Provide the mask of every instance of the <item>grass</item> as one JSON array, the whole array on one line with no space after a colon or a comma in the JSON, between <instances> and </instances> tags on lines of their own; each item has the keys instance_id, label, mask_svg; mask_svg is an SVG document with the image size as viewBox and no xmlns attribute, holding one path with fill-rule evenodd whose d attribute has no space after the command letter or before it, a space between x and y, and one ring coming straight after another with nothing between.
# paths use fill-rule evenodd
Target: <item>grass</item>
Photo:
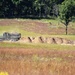
<instances>
[{"instance_id":1,"label":"grass","mask_svg":"<svg viewBox=\"0 0 75 75\"><path fill-rule=\"evenodd\" d=\"M4 25L2 26L2 25L0 25L0 35L2 35L3 34L3 32L17 32L22 34L22 36L27 37L27 36L34 36L35 37L35 36L44 36L44 37L62 37L62 38L68 38L69 39L75 40L75 35L70 35L70 34L69 35L65 35L65 33L61 33L60 35L58 34L57 35L50 35L47 32L45 34L36 33L33 31L33 28L35 28L36 24L35 22L40 22L40 23L43 22L43 23L46 22L47 23L51 22L52 24L56 26L56 28L59 28L60 29L60 27L64 27L65 26L58 22L61 22L57 19L57 20L52 20L52 19L31 20L31 19L14 19L9 22L7 22L7 24L6 23L3 23L3 24L6 24L6 26ZM75 22L72 22L70 23L69 28L73 28L74 29L75 28ZM30 30L32 28L32 31L27 31L27 30L23 29L25 24L28 24L26 26L29 27ZM5 20L5 19L0 19L0 21ZM11 21L14 21L14 22L11 22ZM18 22L20 21L20 24ZM28 22L30 22L29 24ZM26 22L26 23L23 22ZM59 26L58 23L59 23ZM14 23L14 22L16 22ZM9 20L8 20L9 21ZM23 24L22 24L23 23ZM38 25L39 26L39 25ZM32 27L33 26L33 27ZM39 30L40 31L40 30ZM59 31L60 32L60 31ZM55 32L54 33L55 33Z\"/></svg>"},{"instance_id":2,"label":"grass","mask_svg":"<svg viewBox=\"0 0 75 75\"><path fill-rule=\"evenodd\" d=\"M75 73L74 69L75 71L74 67L75 69L75 65L73 62L72 64L67 62L66 63L62 62L61 63L57 62L53 61L55 62L52 61L48 62L40 62L36 63L38 62L23 61L15 61L12 60L8 61L4 61L2 64L0 61L0 66L1 66L0 70L2 71L3 69L10 75L15 75L13 74L20 75L36 75L34 74L39 75L74 75L74 71Z\"/></svg>"},{"instance_id":3,"label":"grass","mask_svg":"<svg viewBox=\"0 0 75 75\"><path fill-rule=\"evenodd\" d=\"M49 44L43 44L37 43L39 44L26 43L28 44L17 43L11 42L13 43L7 42L0 42L0 73L3 72L7 72L8 74L9 75L74 75L75 73L75 46L71 45L65 45ZM2 37L2 33L7 32L17 32L22 34L22 38L24 35L24 37L31 36L35 37L39 36L48 37L60 37L69 39L74 40L75 40L75 35L55 35L41 34L29 31L24 30L20 25L9 25L7 26L0 26L0 34ZM55 26L55 24L58 25L58 21L56 20L51 20L43 19L45 20L35 20L40 22L42 21L44 24L44 22L47 23L52 22ZM27 21L26 19L24 19L26 20L22 19L17 21ZM74 28L75 26L73 25L72 27Z\"/></svg>"},{"instance_id":4,"label":"grass","mask_svg":"<svg viewBox=\"0 0 75 75\"><path fill-rule=\"evenodd\" d=\"M16 33L14 32L21 33L21 35L25 37L30 36L37 36L41 35L34 32L29 32L24 30L18 26L13 26L15 27L11 26L0 26L0 35L3 35L4 32L14 33L12 32Z\"/></svg>"},{"instance_id":5,"label":"grass","mask_svg":"<svg viewBox=\"0 0 75 75\"><path fill-rule=\"evenodd\" d=\"M41 50L38 49L35 55L35 51L36 51L34 48L34 53L32 52L34 54L28 54L30 50L27 50L27 53L26 50L26 49L21 50L19 49L20 50L15 50L9 47L7 52L7 47L6 50L2 50L2 53L0 49L0 71L3 72L7 72L8 74L9 75L16 75L14 74L19 75L36 75L34 74L39 75L64 75L62 74L67 75L74 75L75 71L75 61L73 61L74 55L72 56L71 54L73 53L67 52L67 53L65 52L62 56L62 52L60 55L58 50L58 54L56 53L58 55L56 55L52 53L48 54L49 52L45 52L47 53L47 55L46 55L42 53L40 54L39 52L39 56L37 52ZM63 55L65 58L61 58ZM50 57L50 56L54 56L55 57ZM70 61L69 60L69 59L73 59ZM67 56L68 54L69 56L69 58ZM22 53L26 53L27 54L24 54ZM65 59L66 57L67 57L67 59ZM43 55L42 57L40 56Z\"/></svg>"},{"instance_id":6,"label":"grass","mask_svg":"<svg viewBox=\"0 0 75 75\"><path fill-rule=\"evenodd\" d=\"M51 23L56 25L57 26L58 24L62 24L60 26L64 25L59 21L61 20L57 19L41 19L42 22L48 23L52 22ZM74 23L75 25L75 20L74 22L70 22L69 24L70 26L74 26L75 28Z\"/></svg>"},{"instance_id":7,"label":"grass","mask_svg":"<svg viewBox=\"0 0 75 75\"><path fill-rule=\"evenodd\" d=\"M54 23L55 23L57 26L58 22L60 22L57 18L56 20L50 19L41 19L42 22L49 23L49 22Z\"/></svg>"},{"instance_id":8,"label":"grass","mask_svg":"<svg viewBox=\"0 0 75 75\"><path fill-rule=\"evenodd\" d=\"M4 32L12 32L10 33L14 32L21 33L22 37L26 37L30 36L35 37L39 36L48 37L58 37L65 38L73 40L75 40L75 35L54 35L42 34L37 33L33 32L26 31L21 28L18 26L13 26L15 27L11 26L0 26L0 35L2 36Z\"/></svg>"},{"instance_id":9,"label":"grass","mask_svg":"<svg viewBox=\"0 0 75 75\"><path fill-rule=\"evenodd\" d=\"M38 49L43 49L56 50L75 50L75 46L69 45L63 45L51 44L31 44L33 43L29 44L25 44L15 43L0 43L0 47L5 47L6 49L6 47L10 48L14 47L12 48L25 48Z\"/></svg>"}]
</instances>

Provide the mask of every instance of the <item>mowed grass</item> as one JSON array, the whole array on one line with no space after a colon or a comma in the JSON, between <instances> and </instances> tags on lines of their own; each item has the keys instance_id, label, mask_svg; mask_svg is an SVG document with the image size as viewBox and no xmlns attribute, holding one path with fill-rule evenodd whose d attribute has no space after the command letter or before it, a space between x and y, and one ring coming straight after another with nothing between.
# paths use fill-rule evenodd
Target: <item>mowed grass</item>
<instances>
[{"instance_id":1,"label":"mowed grass","mask_svg":"<svg viewBox=\"0 0 75 75\"><path fill-rule=\"evenodd\" d=\"M55 50L75 50L75 46L69 45L63 45L51 44L39 44L41 43L36 44L32 43L34 44L30 43L26 44L18 43L13 43L1 42L0 45L0 47L11 48L25 48L38 49L42 49Z\"/></svg>"},{"instance_id":2,"label":"mowed grass","mask_svg":"<svg viewBox=\"0 0 75 75\"><path fill-rule=\"evenodd\" d=\"M37 34L34 32L29 32L24 30L18 26L0 26L0 35L2 36L4 32L15 33L21 33L22 38L23 37L27 36L25 37L30 36L37 36L41 35L37 33Z\"/></svg>"},{"instance_id":3,"label":"mowed grass","mask_svg":"<svg viewBox=\"0 0 75 75\"><path fill-rule=\"evenodd\" d=\"M27 37L30 36L31 37L35 37L39 36L40 38L40 36L45 37L57 37L66 38L71 40L75 40L75 35L61 35L63 34L59 35L54 35L42 34L37 33L33 32L26 31L24 30L19 26L0 26L0 36L2 36L4 32L15 33L21 33L22 38L23 37Z\"/></svg>"}]
</instances>

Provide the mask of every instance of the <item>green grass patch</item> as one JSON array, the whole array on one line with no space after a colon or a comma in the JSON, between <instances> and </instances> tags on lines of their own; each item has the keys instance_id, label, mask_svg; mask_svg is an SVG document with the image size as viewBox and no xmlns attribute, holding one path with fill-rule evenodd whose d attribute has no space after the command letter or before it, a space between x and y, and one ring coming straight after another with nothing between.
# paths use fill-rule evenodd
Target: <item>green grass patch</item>
<instances>
[{"instance_id":1,"label":"green grass patch","mask_svg":"<svg viewBox=\"0 0 75 75\"><path fill-rule=\"evenodd\" d=\"M33 32L29 32L24 30L21 28L17 26L12 27L14 26L0 26L0 35L2 36L4 32L8 32L13 33L18 32L16 33L21 33L22 37L24 36L25 37L29 37L27 36L34 37L40 36L47 37L57 37L66 38L71 40L75 40L75 35L54 35L42 34L37 33Z\"/></svg>"},{"instance_id":2,"label":"green grass patch","mask_svg":"<svg viewBox=\"0 0 75 75\"><path fill-rule=\"evenodd\" d=\"M62 28L60 27L65 28L65 25L62 23L61 23L59 19L42 19L40 20L44 23L49 23L50 25L50 23L57 28ZM74 28L75 30L75 20L74 22L70 22L68 26L68 28Z\"/></svg>"},{"instance_id":3,"label":"green grass patch","mask_svg":"<svg viewBox=\"0 0 75 75\"><path fill-rule=\"evenodd\" d=\"M28 48L32 49L30 48L35 49L43 49L56 50L75 50L75 46L69 45L63 45L51 44L31 44L33 43L29 44L31 43L26 44L14 43L10 43L4 42L6 43L2 42L0 43L0 47L4 47L7 48L5 47L13 48L11 47L18 48Z\"/></svg>"},{"instance_id":4,"label":"green grass patch","mask_svg":"<svg viewBox=\"0 0 75 75\"><path fill-rule=\"evenodd\" d=\"M41 19L42 22L49 23L49 22L54 23L58 23L59 21L59 20L47 19Z\"/></svg>"},{"instance_id":5,"label":"green grass patch","mask_svg":"<svg viewBox=\"0 0 75 75\"><path fill-rule=\"evenodd\" d=\"M39 36L40 34L33 32L29 32L24 30L18 26L0 26L0 35L1 35L5 32L15 33L18 32L16 33L21 33L21 35L25 37L28 36Z\"/></svg>"}]
</instances>

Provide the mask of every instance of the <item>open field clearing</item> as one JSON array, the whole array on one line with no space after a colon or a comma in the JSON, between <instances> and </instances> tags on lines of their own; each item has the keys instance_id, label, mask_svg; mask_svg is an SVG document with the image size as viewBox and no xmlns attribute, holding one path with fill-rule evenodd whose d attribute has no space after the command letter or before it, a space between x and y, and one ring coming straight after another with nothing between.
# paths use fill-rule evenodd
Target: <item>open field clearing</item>
<instances>
[{"instance_id":1,"label":"open field clearing","mask_svg":"<svg viewBox=\"0 0 75 75\"><path fill-rule=\"evenodd\" d=\"M75 45L71 44L71 45L60 44L56 44L40 43L24 43L4 41L5 42L0 42L0 72L7 72L8 74L9 75L75 75ZM70 35L65 35L65 26L62 24L57 20L50 20L42 19L38 20L24 19L0 19L0 36L2 36L4 32L15 33L21 33L22 38L29 37L41 37L39 36L46 37L57 37L66 38L71 40L75 40L75 24L74 22L70 23L69 27L68 28L68 34Z\"/></svg>"},{"instance_id":2,"label":"open field clearing","mask_svg":"<svg viewBox=\"0 0 75 75\"><path fill-rule=\"evenodd\" d=\"M5 27L6 30L6 27L8 27L8 26L13 26L11 27L12 28L12 32L14 30L14 28L19 28L23 30L28 31L29 32L39 33L39 34L47 34L48 35L49 34L50 35L50 34L56 34L56 35L59 35L59 34L65 34L65 25L64 25L59 21L58 20L48 20L48 19L41 19L41 20L31 20L31 19L2 19L0 20L0 26L7 26ZM74 30L75 31L75 22L70 23L68 27L68 34L75 34ZM13 29L12 27L14 27ZM39 31L38 31L39 28ZM11 30L9 29L9 30Z\"/></svg>"},{"instance_id":3,"label":"open field clearing","mask_svg":"<svg viewBox=\"0 0 75 75\"><path fill-rule=\"evenodd\" d=\"M52 37L58 37L67 38L73 40L75 40L75 24L74 26L75 23L70 23L69 27L68 28L68 35L65 35L65 26L58 21L56 20L44 20L46 19L42 20L33 20L27 19L29 20L25 19L0 19L0 34L1 36L4 32L8 32L15 33L13 32L21 33L22 37L24 36L25 37L32 36L36 37L37 36ZM50 23L51 21L52 25Z\"/></svg>"}]
</instances>

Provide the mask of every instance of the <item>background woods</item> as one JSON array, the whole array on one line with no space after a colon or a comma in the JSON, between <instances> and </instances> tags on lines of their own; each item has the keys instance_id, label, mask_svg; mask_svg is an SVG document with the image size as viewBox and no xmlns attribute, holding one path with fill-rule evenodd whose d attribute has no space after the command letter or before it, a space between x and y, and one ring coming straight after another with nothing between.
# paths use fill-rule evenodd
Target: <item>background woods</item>
<instances>
[{"instance_id":1,"label":"background woods","mask_svg":"<svg viewBox=\"0 0 75 75\"><path fill-rule=\"evenodd\" d=\"M16 18L14 17L19 18L34 17L35 17L39 18L37 17L42 18L40 17L46 18L51 16L52 17L57 17L59 13L59 9L58 11L59 7L58 6L65 0L0 0L0 18Z\"/></svg>"}]
</instances>

